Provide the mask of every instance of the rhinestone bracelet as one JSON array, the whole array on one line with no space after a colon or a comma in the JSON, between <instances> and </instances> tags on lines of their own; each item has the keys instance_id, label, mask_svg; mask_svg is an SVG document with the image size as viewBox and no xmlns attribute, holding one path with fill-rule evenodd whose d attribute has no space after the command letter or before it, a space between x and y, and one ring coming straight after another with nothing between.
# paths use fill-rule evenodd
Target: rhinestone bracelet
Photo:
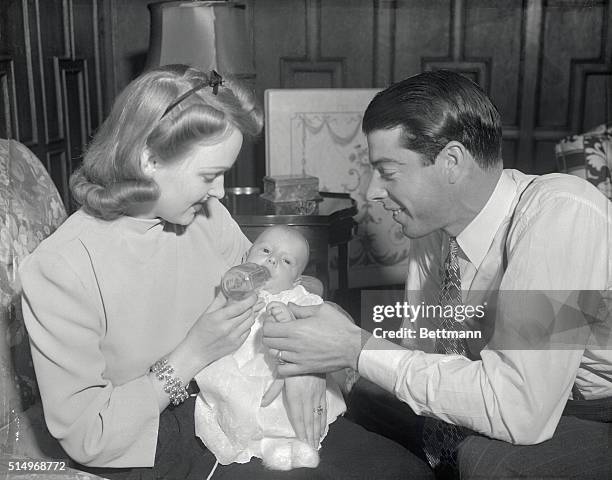
<instances>
[{"instance_id":1,"label":"rhinestone bracelet","mask_svg":"<svg viewBox=\"0 0 612 480\"><path fill-rule=\"evenodd\" d=\"M164 358L159 360L150 367L150 371L156 376L158 380L164 382L163 390L168 394L171 403L175 406L179 405L189 397L188 391L178 376L173 376L174 372L174 368L168 364L168 359Z\"/></svg>"}]
</instances>

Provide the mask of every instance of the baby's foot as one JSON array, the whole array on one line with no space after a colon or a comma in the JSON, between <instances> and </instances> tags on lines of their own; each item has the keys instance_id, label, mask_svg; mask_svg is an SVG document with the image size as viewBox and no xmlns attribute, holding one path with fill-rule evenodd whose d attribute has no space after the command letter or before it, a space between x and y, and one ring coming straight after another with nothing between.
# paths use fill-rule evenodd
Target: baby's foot
<instances>
[{"instance_id":1,"label":"baby's foot","mask_svg":"<svg viewBox=\"0 0 612 480\"><path fill-rule=\"evenodd\" d=\"M286 305L281 302L273 301L275 302L270 302L267 308L267 312L275 321L280 322L285 322L295 320L295 318L292 313Z\"/></svg>"},{"instance_id":2,"label":"baby's foot","mask_svg":"<svg viewBox=\"0 0 612 480\"><path fill-rule=\"evenodd\" d=\"M297 439L281 438L262 438L262 460L265 467L274 470L290 470L296 468L316 468L319 464L319 453L307 444Z\"/></svg>"},{"instance_id":3,"label":"baby's foot","mask_svg":"<svg viewBox=\"0 0 612 480\"><path fill-rule=\"evenodd\" d=\"M303 467L308 468L316 468L319 464L319 453L309 445L296 439L293 443L292 448L292 468L299 468Z\"/></svg>"},{"instance_id":4,"label":"baby's foot","mask_svg":"<svg viewBox=\"0 0 612 480\"><path fill-rule=\"evenodd\" d=\"M262 459L264 466L270 469L275 470L287 471L292 469L292 443L290 439L272 439L264 438L262 441Z\"/></svg>"}]
</instances>

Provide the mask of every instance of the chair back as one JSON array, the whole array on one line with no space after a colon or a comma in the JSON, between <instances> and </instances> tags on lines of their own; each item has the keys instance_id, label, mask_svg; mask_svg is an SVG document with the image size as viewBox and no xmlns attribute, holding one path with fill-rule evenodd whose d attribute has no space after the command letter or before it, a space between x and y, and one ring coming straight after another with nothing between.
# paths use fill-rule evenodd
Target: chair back
<instances>
[{"instance_id":1,"label":"chair back","mask_svg":"<svg viewBox=\"0 0 612 480\"><path fill-rule=\"evenodd\" d=\"M39 394L31 357L28 337L21 312L20 284L17 274L19 263L62 223L66 217L66 212L58 192L45 168L30 150L15 140L0 139L0 448L3 453L26 455L32 458L58 457L65 458L58 444L49 434L45 426Z\"/></svg>"},{"instance_id":2,"label":"chair back","mask_svg":"<svg viewBox=\"0 0 612 480\"><path fill-rule=\"evenodd\" d=\"M594 185L612 201L612 127L602 125L584 134L568 136L556 144L555 149L559 172L572 174L585 179Z\"/></svg>"}]
</instances>

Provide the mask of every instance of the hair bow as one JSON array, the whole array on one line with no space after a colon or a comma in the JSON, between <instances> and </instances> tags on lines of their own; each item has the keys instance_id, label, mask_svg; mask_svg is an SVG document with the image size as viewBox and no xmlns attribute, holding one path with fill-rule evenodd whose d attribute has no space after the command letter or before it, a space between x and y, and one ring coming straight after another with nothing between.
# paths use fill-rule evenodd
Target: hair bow
<instances>
[{"instance_id":1,"label":"hair bow","mask_svg":"<svg viewBox=\"0 0 612 480\"><path fill-rule=\"evenodd\" d=\"M208 82L208 86L212 87L213 94L217 95L218 91L218 87L224 83L222 76L217 72L214 70L212 70L209 77Z\"/></svg>"}]
</instances>

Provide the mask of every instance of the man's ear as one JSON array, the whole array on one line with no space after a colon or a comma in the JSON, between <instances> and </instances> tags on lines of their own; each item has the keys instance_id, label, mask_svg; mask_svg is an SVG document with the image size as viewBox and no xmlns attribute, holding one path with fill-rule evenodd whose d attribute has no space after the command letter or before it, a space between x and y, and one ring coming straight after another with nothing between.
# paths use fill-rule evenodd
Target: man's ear
<instances>
[{"instance_id":1,"label":"man's ear","mask_svg":"<svg viewBox=\"0 0 612 480\"><path fill-rule=\"evenodd\" d=\"M156 171L157 163L155 156L148 147L145 147L142 152L140 158L140 163L141 171L148 177L152 177L155 171Z\"/></svg>"},{"instance_id":2,"label":"man's ear","mask_svg":"<svg viewBox=\"0 0 612 480\"><path fill-rule=\"evenodd\" d=\"M462 170L465 166L466 157L467 151L462 143L455 141L450 141L443 149L440 154L442 162L442 166L447 176L448 182L452 184L456 183L462 172Z\"/></svg>"}]
</instances>

